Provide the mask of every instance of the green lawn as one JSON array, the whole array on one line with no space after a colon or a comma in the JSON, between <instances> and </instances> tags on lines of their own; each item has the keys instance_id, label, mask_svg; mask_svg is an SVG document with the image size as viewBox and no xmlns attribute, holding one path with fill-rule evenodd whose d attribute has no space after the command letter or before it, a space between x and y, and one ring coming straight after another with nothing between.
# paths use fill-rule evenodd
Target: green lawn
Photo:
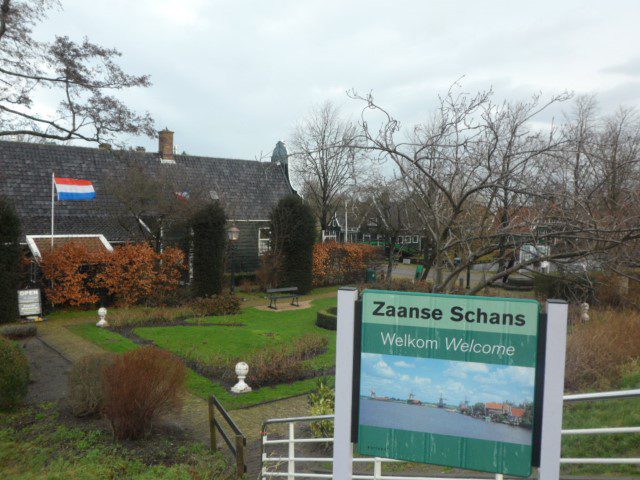
<instances>
[{"instance_id":1,"label":"green lawn","mask_svg":"<svg viewBox=\"0 0 640 480\"><path fill-rule=\"evenodd\" d=\"M141 327L133 330L138 336L152 341L161 348L171 351L181 356L205 361L213 354L220 354L241 358L267 346L276 344L289 345L296 338L306 334L314 333L328 338L328 352L309 361L314 368L324 368L333 366L335 355L335 332L315 327L316 314L319 309L335 306L336 298L326 298L313 301L312 307L307 309L284 311L267 311L251 308L244 310L238 315L223 317L210 317L204 320L193 320L194 326L190 327L181 326L169 327ZM197 324L232 322L242 323L244 326L201 326Z\"/></svg>"},{"instance_id":2,"label":"green lawn","mask_svg":"<svg viewBox=\"0 0 640 480\"><path fill-rule=\"evenodd\" d=\"M155 436L141 441L129 442L125 445L114 443L111 433L89 426L70 426L61 421L50 403L42 408L26 408L14 413L0 413L0 478L19 480L93 479L168 480L194 480L207 478L226 479L237 478L230 471L229 466L221 453L212 453L202 444L192 444L182 440Z\"/></svg>"},{"instance_id":3,"label":"green lawn","mask_svg":"<svg viewBox=\"0 0 640 480\"><path fill-rule=\"evenodd\" d=\"M333 367L335 356L335 332L322 329L315 326L316 311L336 305L336 298L324 298L313 301L312 308L287 311L265 311L254 308L243 309L240 314L226 317L210 317L198 322L205 323L216 323L232 321L242 323L243 327L211 326L144 327L135 329L135 333L140 337L151 340L158 346L181 356L206 360L213 352L233 356L247 355L269 344L278 343L285 345L297 337L309 333L316 333L327 337L329 342L327 352L308 361L313 368L321 369ZM230 393L223 386L189 370L188 377L188 388L194 394L204 398L215 395L228 410L237 409L283 398L304 394L313 390L317 379L309 379L296 382L258 389L250 393L237 396ZM106 350L121 353L138 347L133 341L111 331L97 328L91 323L69 326L71 331L91 341Z\"/></svg>"}]
</instances>

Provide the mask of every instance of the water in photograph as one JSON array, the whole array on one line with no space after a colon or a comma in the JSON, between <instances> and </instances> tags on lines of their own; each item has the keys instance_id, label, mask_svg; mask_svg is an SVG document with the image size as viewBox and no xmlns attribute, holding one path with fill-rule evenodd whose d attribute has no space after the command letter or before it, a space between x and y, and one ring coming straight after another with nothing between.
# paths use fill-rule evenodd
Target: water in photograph
<instances>
[{"instance_id":1,"label":"water in photograph","mask_svg":"<svg viewBox=\"0 0 640 480\"><path fill-rule=\"evenodd\" d=\"M532 433L529 429L491 422L443 409L430 406L412 405L405 403L375 400L363 397L360 402L360 424L377 427L438 434L518 444L531 445Z\"/></svg>"}]
</instances>

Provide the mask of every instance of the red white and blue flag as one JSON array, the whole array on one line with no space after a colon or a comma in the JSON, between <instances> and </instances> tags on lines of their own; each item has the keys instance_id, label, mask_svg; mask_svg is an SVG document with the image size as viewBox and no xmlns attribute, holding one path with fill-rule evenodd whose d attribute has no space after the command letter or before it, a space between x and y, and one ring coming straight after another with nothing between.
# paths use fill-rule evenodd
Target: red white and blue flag
<instances>
[{"instance_id":1,"label":"red white and blue flag","mask_svg":"<svg viewBox=\"0 0 640 480\"><path fill-rule=\"evenodd\" d=\"M54 181L57 194L58 201L73 200L90 200L95 198L96 194L92 182L87 180L54 177Z\"/></svg>"}]
</instances>

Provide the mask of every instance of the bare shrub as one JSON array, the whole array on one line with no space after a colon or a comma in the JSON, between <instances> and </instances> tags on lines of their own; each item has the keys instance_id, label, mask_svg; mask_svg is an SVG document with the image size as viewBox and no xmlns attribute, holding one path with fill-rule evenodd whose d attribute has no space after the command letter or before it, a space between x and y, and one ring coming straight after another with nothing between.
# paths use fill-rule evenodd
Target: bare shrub
<instances>
[{"instance_id":1,"label":"bare shrub","mask_svg":"<svg viewBox=\"0 0 640 480\"><path fill-rule=\"evenodd\" d=\"M430 281L416 281L408 279L393 279L390 285L385 282L381 282L362 284L358 287L361 291L365 289L373 289L388 290L401 291L416 292L429 293L433 292L433 283Z\"/></svg>"},{"instance_id":2,"label":"bare shrub","mask_svg":"<svg viewBox=\"0 0 640 480\"><path fill-rule=\"evenodd\" d=\"M68 386L68 400L74 415L79 417L95 415L99 414L104 404L103 375L104 368L113 364L116 355L109 353L99 354L87 355L74 364L70 372Z\"/></svg>"},{"instance_id":3,"label":"bare shrub","mask_svg":"<svg viewBox=\"0 0 640 480\"><path fill-rule=\"evenodd\" d=\"M113 364L104 370L103 382L105 395L104 415L110 421L114 436L118 439L138 439L149 433L153 422L160 414L181 408L181 402L186 380L186 368L182 361L168 352L152 347L144 347L126 353L117 357Z\"/></svg>"},{"instance_id":4,"label":"bare shrub","mask_svg":"<svg viewBox=\"0 0 640 480\"><path fill-rule=\"evenodd\" d=\"M276 287L279 283L282 269L282 260L275 252L267 252L261 256L259 269L256 272L256 278L261 290L265 291L267 289Z\"/></svg>"},{"instance_id":5,"label":"bare shrub","mask_svg":"<svg viewBox=\"0 0 640 480\"><path fill-rule=\"evenodd\" d=\"M163 307L155 308L141 307L139 308L131 308L115 309L109 313L108 320L111 325L116 328L127 327L177 324L196 315L191 307Z\"/></svg>"},{"instance_id":6,"label":"bare shrub","mask_svg":"<svg viewBox=\"0 0 640 480\"><path fill-rule=\"evenodd\" d=\"M207 297L202 297L194 299L191 304L191 308L196 316L214 316L231 315L239 313L240 309L240 300L236 295L230 294L220 294Z\"/></svg>"},{"instance_id":7,"label":"bare shrub","mask_svg":"<svg viewBox=\"0 0 640 480\"><path fill-rule=\"evenodd\" d=\"M247 381L251 386L257 388L291 382L308 378L315 373L305 361L326 351L328 344L328 338L317 334L308 334L295 339L289 348L281 344L269 346L256 352L248 358L243 358L248 362L250 368ZM197 359L192 360L197 370L202 374L208 377L214 378L226 384L234 383L235 379L234 369L237 362L244 359L235 357L231 358L215 353L204 362Z\"/></svg>"},{"instance_id":8,"label":"bare shrub","mask_svg":"<svg viewBox=\"0 0 640 480\"><path fill-rule=\"evenodd\" d=\"M617 387L621 379L622 371L626 364L638 358L640 354L640 312L633 310L608 310L593 309L591 313L591 319L588 323L575 324L571 329L568 338L565 385L568 390L575 391L589 389Z\"/></svg>"}]
</instances>

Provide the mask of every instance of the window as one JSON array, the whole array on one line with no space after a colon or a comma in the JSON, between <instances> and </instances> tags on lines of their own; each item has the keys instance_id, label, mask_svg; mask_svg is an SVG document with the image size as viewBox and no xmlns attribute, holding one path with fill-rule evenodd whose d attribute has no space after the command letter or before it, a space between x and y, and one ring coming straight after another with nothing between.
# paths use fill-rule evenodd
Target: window
<instances>
[{"instance_id":1,"label":"window","mask_svg":"<svg viewBox=\"0 0 640 480\"><path fill-rule=\"evenodd\" d=\"M418 235L414 235L413 238L413 243L419 243L419 237Z\"/></svg>"},{"instance_id":2,"label":"window","mask_svg":"<svg viewBox=\"0 0 640 480\"><path fill-rule=\"evenodd\" d=\"M270 229L265 227L263 228L259 228L258 233L258 255L262 255L268 252L270 248Z\"/></svg>"},{"instance_id":3,"label":"window","mask_svg":"<svg viewBox=\"0 0 640 480\"><path fill-rule=\"evenodd\" d=\"M369 234L364 234L363 237L363 242L370 242L371 240L371 235Z\"/></svg>"},{"instance_id":4,"label":"window","mask_svg":"<svg viewBox=\"0 0 640 480\"><path fill-rule=\"evenodd\" d=\"M398 244L402 244L403 242L403 238L404 237L401 236L397 237L397 242Z\"/></svg>"},{"instance_id":5,"label":"window","mask_svg":"<svg viewBox=\"0 0 640 480\"><path fill-rule=\"evenodd\" d=\"M408 244L411 243L411 237L412 236L408 235L404 237L404 243Z\"/></svg>"}]
</instances>

